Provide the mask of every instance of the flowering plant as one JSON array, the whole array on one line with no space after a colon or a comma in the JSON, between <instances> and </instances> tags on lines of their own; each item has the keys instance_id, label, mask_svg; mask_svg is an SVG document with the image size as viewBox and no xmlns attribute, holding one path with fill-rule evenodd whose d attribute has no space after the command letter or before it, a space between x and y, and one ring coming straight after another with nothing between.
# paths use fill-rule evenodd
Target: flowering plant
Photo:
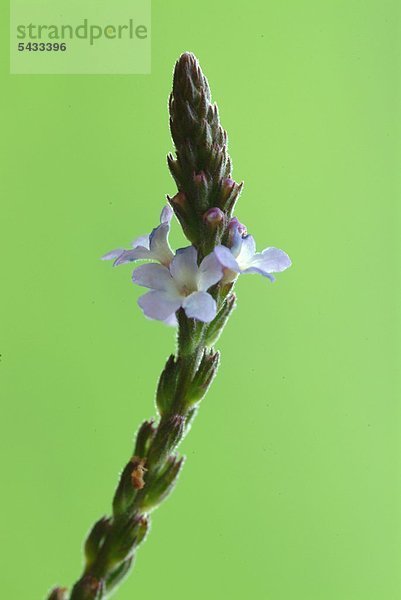
<instances>
[{"instance_id":1,"label":"flowering plant","mask_svg":"<svg viewBox=\"0 0 401 600\"><path fill-rule=\"evenodd\" d=\"M100 519L91 530L85 543L85 571L70 591L57 586L47 600L97 600L108 597L130 570L136 550L147 534L150 520L149 514L167 497L174 487L183 463L176 451L216 373L220 356L213 347L235 306L234 285L239 274L256 273L274 281L274 274L287 269L292 263L285 252L273 247L257 252L254 239L232 213L242 189L231 177L231 161L227 151L227 134L221 127L216 105L212 103L208 83L194 55L185 52L176 63L170 106L170 126L177 157L168 156L169 167L179 190L162 210L159 225L148 235L135 239L130 249L119 248L104 255L103 260L114 260L114 266L145 261L133 271L132 282L149 290L139 298L138 303L145 316L179 328L176 354L169 357L159 379L156 396L158 420L146 421L139 428L133 453L122 473L114 496L112 516ZM190 244L173 252L169 243L169 231L174 213Z\"/></svg>"}]
</instances>

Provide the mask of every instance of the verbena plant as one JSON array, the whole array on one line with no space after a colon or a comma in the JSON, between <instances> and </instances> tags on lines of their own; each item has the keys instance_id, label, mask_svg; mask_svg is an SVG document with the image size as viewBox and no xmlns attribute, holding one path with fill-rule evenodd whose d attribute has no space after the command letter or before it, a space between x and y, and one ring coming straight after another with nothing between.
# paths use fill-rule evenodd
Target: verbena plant
<instances>
[{"instance_id":1,"label":"verbena plant","mask_svg":"<svg viewBox=\"0 0 401 600\"><path fill-rule=\"evenodd\" d=\"M148 235L136 239L128 250L121 248L108 253L102 258L113 260L115 265L147 261L135 269L132 276L133 282L150 290L138 299L138 304L146 316L178 327L176 351L168 359L159 379L156 396L157 419L144 422L139 428L133 453L122 472L113 500L111 516L101 518L92 528L85 542L85 564L83 573L70 592L57 586L48 596L48 600L97 600L108 597L118 586L131 568L137 548L145 539L150 523L150 514L173 491L184 460L177 453L177 447L185 435L217 371L220 354L213 348L235 306L234 284L239 274L256 273L274 281L273 273L284 271L291 263L286 253L272 246L257 254L254 239L232 213L243 187L232 179L230 157L227 150L227 134L220 124L217 106L212 103L209 85L194 55L185 52L176 63L170 103L170 127L177 155L168 155L168 166L179 190L174 197L167 197L168 202L162 211L159 225ZM174 213L191 245L173 252L168 241L171 219Z\"/></svg>"}]
</instances>

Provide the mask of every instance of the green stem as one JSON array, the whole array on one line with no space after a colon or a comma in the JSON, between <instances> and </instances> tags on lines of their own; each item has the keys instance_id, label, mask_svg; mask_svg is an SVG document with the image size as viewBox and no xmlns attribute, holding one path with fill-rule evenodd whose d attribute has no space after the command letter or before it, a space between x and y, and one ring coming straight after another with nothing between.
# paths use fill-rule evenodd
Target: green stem
<instances>
[{"instance_id":1,"label":"green stem","mask_svg":"<svg viewBox=\"0 0 401 600\"><path fill-rule=\"evenodd\" d=\"M149 491L157 487L165 472L166 464L175 457L175 450L186 434L189 414L192 408L190 393L191 385L198 370L205 351L205 333L207 329L205 325L187 318L183 312L179 316L179 326L177 359L179 366L177 374L177 385L168 410L161 417L145 455L140 457L146 466L145 483L142 489L131 488L131 498L121 514L114 514L107 522L104 536L97 547L95 556L90 558L81 577L74 586L69 600L96 600L107 597L108 592L112 590L115 572L128 561L132 562L134 552L144 537L140 524L147 530L149 524L148 507ZM127 530L131 527L138 529L127 539ZM121 491L119 486L116 495Z\"/></svg>"}]
</instances>

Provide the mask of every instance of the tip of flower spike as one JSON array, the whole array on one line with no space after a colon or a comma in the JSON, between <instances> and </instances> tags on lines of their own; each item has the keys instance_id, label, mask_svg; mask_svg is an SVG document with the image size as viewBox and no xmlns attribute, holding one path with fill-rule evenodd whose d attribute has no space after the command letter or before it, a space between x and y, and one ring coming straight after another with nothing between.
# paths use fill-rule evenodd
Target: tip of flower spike
<instances>
[{"instance_id":1,"label":"tip of flower spike","mask_svg":"<svg viewBox=\"0 0 401 600\"><path fill-rule=\"evenodd\" d=\"M176 63L174 73L174 80L175 86L184 77L185 79L190 78L200 70L198 61L193 53L189 52L184 52L179 58Z\"/></svg>"},{"instance_id":2,"label":"tip of flower spike","mask_svg":"<svg viewBox=\"0 0 401 600\"><path fill-rule=\"evenodd\" d=\"M194 66L198 66L198 61L196 57L193 53L189 51L184 51L186 52L182 53L177 61L177 66L188 66L192 67Z\"/></svg>"},{"instance_id":3,"label":"tip of flower spike","mask_svg":"<svg viewBox=\"0 0 401 600\"><path fill-rule=\"evenodd\" d=\"M182 54L177 61L175 67L173 81L173 95L179 94L182 92L197 89L199 93L202 88L205 95L210 101L210 90L206 79L202 71L198 60L192 52L187 51Z\"/></svg>"}]
</instances>

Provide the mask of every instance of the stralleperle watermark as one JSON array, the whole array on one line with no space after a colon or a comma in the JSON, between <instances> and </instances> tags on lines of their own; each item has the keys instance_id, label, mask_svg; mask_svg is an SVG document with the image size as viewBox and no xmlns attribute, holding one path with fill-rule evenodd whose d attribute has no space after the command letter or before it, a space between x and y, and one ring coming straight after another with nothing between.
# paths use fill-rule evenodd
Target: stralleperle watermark
<instances>
[{"instance_id":1,"label":"stralleperle watermark","mask_svg":"<svg viewBox=\"0 0 401 600\"><path fill-rule=\"evenodd\" d=\"M79 2L72 0L53 0L35 4L30 0L11 0L10 21L10 72L14 74L149 74L151 69L151 0L115 0L111 3L100 0L83 0Z\"/></svg>"}]
</instances>

